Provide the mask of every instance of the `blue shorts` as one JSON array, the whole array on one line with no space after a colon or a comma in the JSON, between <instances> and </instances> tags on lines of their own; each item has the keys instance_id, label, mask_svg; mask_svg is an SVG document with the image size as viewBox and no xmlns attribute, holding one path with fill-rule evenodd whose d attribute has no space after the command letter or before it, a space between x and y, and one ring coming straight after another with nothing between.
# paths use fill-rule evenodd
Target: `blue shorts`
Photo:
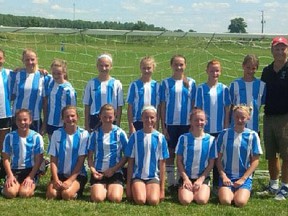
<instances>
[{"instance_id":1,"label":"blue shorts","mask_svg":"<svg viewBox=\"0 0 288 216\"><path fill-rule=\"evenodd\" d=\"M167 131L169 135L170 139L168 141L167 139L168 145L168 147L171 148L175 149L178 142L178 138L183 134L189 132L190 126L191 125L166 125Z\"/></svg>"},{"instance_id":2,"label":"blue shorts","mask_svg":"<svg viewBox=\"0 0 288 216\"><path fill-rule=\"evenodd\" d=\"M48 135L52 135L54 131L59 129L60 128L62 127L59 127L47 124L47 129L46 127L47 133Z\"/></svg>"},{"instance_id":3,"label":"blue shorts","mask_svg":"<svg viewBox=\"0 0 288 216\"><path fill-rule=\"evenodd\" d=\"M234 192L238 190L239 189L246 189L250 191L252 190L252 180L251 178L247 178L245 182L239 187L237 187L237 188L232 185L233 186L227 186L223 185L223 181L222 178L219 178L219 187L226 187L230 188L232 192ZM240 178L230 178L231 181L234 185L234 181L235 182Z\"/></svg>"}]
</instances>

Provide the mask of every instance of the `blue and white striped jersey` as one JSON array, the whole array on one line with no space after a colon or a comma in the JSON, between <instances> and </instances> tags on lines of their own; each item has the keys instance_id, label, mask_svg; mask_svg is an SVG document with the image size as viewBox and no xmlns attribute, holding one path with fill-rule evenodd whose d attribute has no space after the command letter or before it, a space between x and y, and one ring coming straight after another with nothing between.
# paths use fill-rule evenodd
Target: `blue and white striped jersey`
<instances>
[{"instance_id":1,"label":"blue and white striped jersey","mask_svg":"<svg viewBox=\"0 0 288 216\"><path fill-rule=\"evenodd\" d=\"M61 84L59 84L52 79L49 83L46 96L48 97L48 108L47 123L50 125L57 127L62 127L63 123L61 119L61 112L64 107L68 105L71 105L76 106L77 98L75 89L72 87L71 83L67 82L65 82Z\"/></svg>"},{"instance_id":2,"label":"blue and white striped jersey","mask_svg":"<svg viewBox=\"0 0 288 216\"><path fill-rule=\"evenodd\" d=\"M99 113L100 109L103 105L107 104L111 104L114 108L116 111L118 107L124 106L124 102L122 86L122 85L120 81L115 79L116 78L111 78L107 81L105 81L101 82L99 79L96 78L89 80L85 88L85 90L83 96L83 104L85 105L89 105L90 107L90 115L100 114Z\"/></svg>"},{"instance_id":3,"label":"blue and white striped jersey","mask_svg":"<svg viewBox=\"0 0 288 216\"><path fill-rule=\"evenodd\" d=\"M115 125L114 124L112 130L108 133L104 133L101 127L96 130L92 132L89 139L88 150L93 152L94 154L94 166L97 171L102 172L103 172L108 169L113 167L118 163L119 163L122 157L123 152L127 145L128 139L126 133L119 127ZM119 173L122 170L118 170Z\"/></svg>"},{"instance_id":4,"label":"blue and white striped jersey","mask_svg":"<svg viewBox=\"0 0 288 216\"><path fill-rule=\"evenodd\" d=\"M246 126L249 128L258 132L259 130L259 115L260 109L263 104L265 104L266 86L264 82L260 80L255 78L252 82L246 82L242 79L244 78L240 78L235 80L230 84L229 89L232 105L247 104L245 105L252 106L253 108L251 112L251 117ZM233 125L233 119L232 117L232 127Z\"/></svg>"},{"instance_id":5,"label":"blue and white striped jersey","mask_svg":"<svg viewBox=\"0 0 288 216\"><path fill-rule=\"evenodd\" d=\"M196 98L195 103L195 107L200 108L205 111L205 112L207 116L207 123L205 126L205 132L208 133L217 133L221 132L224 128L225 111L225 107L231 105L229 90L226 85L225 85L221 83L217 83L217 85L211 88L209 87L207 83L201 83L197 88Z\"/></svg>"},{"instance_id":6,"label":"blue and white striped jersey","mask_svg":"<svg viewBox=\"0 0 288 216\"><path fill-rule=\"evenodd\" d=\"M217 151L223 154L222 161L221 160L225 172L228 178L241 178L246 171L250 166L251 156L260 155L263 153L262 150L259 137L257 133L253 130L247 128L246 127L242 133L235 132L233 128L228 128L220 133L217 138ZM252 176L249 177L252 178Z\"/></svg>"},{"instance_id":7,"label":"blue and white striped jersey","mask_svg":"<svg viewBox=\"0 0 288 216\"><path fill-rule=\"evenodd\" d=\"M62 174L68 178L71 174L75 168L79 156L87 155L87 146L89 135L88 131L78 127L75 133L71 135L67 134L64 128L60 128L53 132L50 143L48 149L48 154L52 156L57 157L58 161L57 167L58 169L58 174ZM80 175L87 175L86 168L85 170L84 163Z\"/></svg>"},{"instance_id":8,"label":"blue and white striped jersey","mask_svg":"<svg viewBox=\"0 0 288 216\"><path fill-rule=\"evenodd\" d=\"M31 168L33 167L35 163L34 162L35 156L39 154L43 154L44 150L44 144L42 136L38 133L30 129L29 133L27 137L20 137L16 130L11 132L6 135L3 144L3 148L2 152L3 152L9 155L11 159L11 169L22 169Z\"/></svg>"},{"instance_id":9,"label":"blue and white striped jersey","mask_svg":"<svg viewBox=\"0 0 288 216\"><path fill-rule=\"evenodd\" d=\"M194 137L192 133L189 132L182 135L179 138L175 151L176 154L183 156L183 163L185 172L189 178L194 179L199 178L206 168L209 160L217 158L217 150L213 135L206 134L201 137Z\"/></svg>"},{"instance_id":10,"label":"blue and white striped jersey","mask_svg":"<svg viewBox=\"0 0 288 216\"><path fill-rule=\"evenodd\" d=\"M159 160L164 160L169 158L169 154L168 149L167 142L163 134L155 130L151 133L144 133L143 130L138 130L131 135L129 139L128 144L125 150L125 156L130 158L134 158L135 160L133 171L133 175L132 178L137 178L145 180L154 179L154 178L159 180Z\"/></svg>"},{"instance_id":11,"label":"blue and white striped jersey","mask_svg":"<svg viewBox=\"0 0 288 216\"><path fill-rule=\"evenodd\" d=\"M183 83L183 80L176 80L171 77L170 78L164 79L161 84L160 91L161 92L160 97L160 102L166 102L166 125L189 125L189 115L192 110L192 104L195 99L196 89L196 85L195 81L191 78L187 78L189 83L189 88L186 88Z\"/></svg>"},{"instance_id":12,"label":"blue and white striped jersey","mask_svg":"<svg viewBox=\"0 0 288 216\"><path fill-rule=\"evenodd\" d=\"M160 96L159 87L160 85L154 80L149 81L151 82L144 83L139 79L134 81L129 85L129 87L127 97L127 103L131 105L132 105L133 109L132 108L133 118L133 122L137 121L141 121L141 113L144 106L151 105L157 108L160 102Z\"/></svg>"}]
</instances>

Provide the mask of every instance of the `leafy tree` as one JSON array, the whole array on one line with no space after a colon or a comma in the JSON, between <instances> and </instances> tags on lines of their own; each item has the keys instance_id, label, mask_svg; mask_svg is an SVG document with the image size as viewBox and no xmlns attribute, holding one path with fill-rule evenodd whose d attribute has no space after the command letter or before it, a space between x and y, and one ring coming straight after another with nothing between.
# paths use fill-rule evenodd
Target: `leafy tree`
<instances>
[{"instance_id":1,"label":"leafy tree","mask_svg":"<svg viewBox=\"0 0 288 216\"><path fill-rule=\"evenodd\" d=\"M248 33L246 32L247 24L244 20L243 18L239 17L240 18L235 18L231 20L230 19L231 23L228 27L229 32L230 30L230 33Z\"/></svg>"}]
</instances>

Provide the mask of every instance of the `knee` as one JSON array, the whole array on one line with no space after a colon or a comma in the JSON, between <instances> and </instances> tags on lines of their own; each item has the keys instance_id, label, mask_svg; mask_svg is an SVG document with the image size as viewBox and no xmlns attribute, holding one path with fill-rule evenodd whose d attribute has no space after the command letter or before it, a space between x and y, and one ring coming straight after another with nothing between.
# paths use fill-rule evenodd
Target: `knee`
<instances>
[{"instance_id":1,"label":"knee","mask_svg":"<svg viewBox=\"0 0 288 216\"><path fill-rule=\"evenodd\" d=\"M146 202L146 200L140 197L133 197L134 202L138 205L144 205Z\"/></svg>"},{"instance_id":2,"label":"knee","mask_svg":"<svg viewBox=\"0 0 288 216\"><path fill-rule=\"evenodd\" d=\"M112 202L119 203L122 201L122 196L113 195L109 195L108 198L108 200Z\"/></svg>"},{"instance_id":3,"label":"knee","mask_svg":"<svg viewBox=\"0 0 288 216\"><path fill-rule=\"evenodd\" d=\"M64 190L63 192L62 190L61 196L63 200L71 200L77 198L77 193L71 193L70 191Z\"/></svg>"},{"instance_id":4,"label":"knee","mask_svg":"<svg viewBox=\"0 0 288 216\"><path fill-rule=\"evenodd\" d=\"M248 202L243 200L237 199L235 199L234 202L235 206L240 207L240 208L245 206L247 203Z\"/></svg>"},{"instance_id":5,"label":"knee","mask_svg":"<svg viewBox=\"0 0 288 216\"><path fill-rule=\"evenodd\" d=\"M179 202L183 205L187 205L191 203L191 201L186 199L179 199Z\"/></svg>"},{"instance_id":6,"label":"knee","mask_svg":"<svg viewBox=\"0 0 288 216\"><path fill-rule=\"evenodd\" d=\"M219 200L222 205L231 205L232 202L233 201L225 197L219 197Z\"/></svg>"},{"instance_id":7,"label":"knee","mask_svg":"<svg viewBox=\"0 0 288 216\"><path fill-rule=\"evenodd\" d=\"M19 197L23 198L27 198L32 197L34 193L30 191L24 190L20 190L19 193Z\"/></svg>"},{"instance_id":8,"label":"knee","mask_svg":"<svg viewBox=\"0 0 288 216\"><path fill-rule=\"evenodd\" d=\"M196 200L195 200L197 204L204 205L208 203L208 199L201 198Z\"/></svg>"},{"instance_id":9,"label":"knee","mask_svg":"<svg viewBox=\"0 0 288 216\"><path fill-rule=\"evenodd\" d=\"M154 206L159 204L160 200L161 199L157 198L153 197L154 198L147 198L147 204L150 205Z\"/></svg>"},{"instance_id":10,"label":"knee","mask_svg":"<svg viewBox=\"0 0 288 216\"><path fill-rule=\"evenodd\" d=\"M18 192L17 191L5 190L4 188L3 194L6 198L11 199L15 198L18 194Z\"/></svg>"},{"instance_id":11,"label":"knee","mask_svg":"<svg viewBox=\"0 0 288 216\"><path fill-rule=\"evenodd\" d=\"M105 199L105 197L101 197L94 194L91 194L90 198L92 202L94 202L99 203L104 201Z\"/></svg>"}]
</instances>

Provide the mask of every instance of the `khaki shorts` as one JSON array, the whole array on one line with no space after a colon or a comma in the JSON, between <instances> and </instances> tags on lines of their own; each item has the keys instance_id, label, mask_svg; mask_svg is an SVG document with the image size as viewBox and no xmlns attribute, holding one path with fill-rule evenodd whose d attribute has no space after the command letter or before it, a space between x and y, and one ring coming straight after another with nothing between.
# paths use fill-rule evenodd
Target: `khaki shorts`
<instances>
[{"instance_id":1,"label":"khaki shorts","mask_svg":"<svg viewBox=\"0 0 288 216\"><path fill-rule=\"evenodd\" d=\"M278 158L279 154L282 159L288 159L288 114L283 114L285 115L274 115L270 116L268 115L264 115L263 124L263 131L265 151L265 155L266 159Z\"/></svg>"}]
</instances>

